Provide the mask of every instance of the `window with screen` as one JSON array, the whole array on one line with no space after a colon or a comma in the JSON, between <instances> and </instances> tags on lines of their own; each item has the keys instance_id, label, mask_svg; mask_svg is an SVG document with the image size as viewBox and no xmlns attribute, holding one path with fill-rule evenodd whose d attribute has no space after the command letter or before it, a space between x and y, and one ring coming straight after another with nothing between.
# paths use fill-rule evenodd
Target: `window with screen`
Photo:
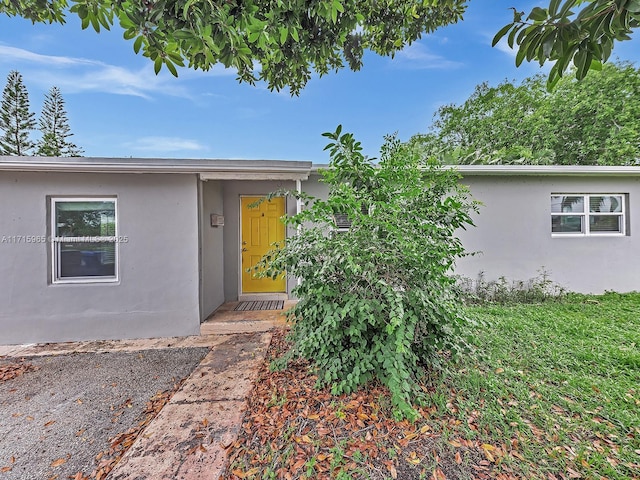
<instances>
[{"instance_id":1,"label":"window with screen","mask_svg":"<svg viewBox=\"0 0 640 480\"><path fill-rule=\"evenodd\" d=\"M570 236L574 235L591 236L621 236L626 234L626 212L625 203L626 195L622 194L551 194L551 231L553 236Z\"/></svg>"}]
</instances>

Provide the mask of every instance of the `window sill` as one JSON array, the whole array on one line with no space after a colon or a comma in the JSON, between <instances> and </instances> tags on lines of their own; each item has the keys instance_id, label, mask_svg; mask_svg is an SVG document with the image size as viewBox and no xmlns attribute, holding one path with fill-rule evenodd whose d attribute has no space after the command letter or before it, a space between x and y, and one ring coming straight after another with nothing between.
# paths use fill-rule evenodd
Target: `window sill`
<instances>
[{"instance_id":1,"label":"window sill","mask_svg":"<svg viewBox=\"0 0 640 480\"><path fill-rule=\"evenodd\" d=\"M552 233L551 236L553 238L609 238L624 237L628 235L621 233L604 233L592 234L594 233L586 234L568 234Z\"/></svg>"},{"instance_id":2,"label":"window sill","mask_svg":"<svg viewBox=\"0 0 640 480\"><path fill-rule=\"evenodd\" d=\"M59 279L51 281L51 285L74 285L81 284L116 284L120 283L120 278L70 278L68 279Z\"/></svg>"}]
</instances>

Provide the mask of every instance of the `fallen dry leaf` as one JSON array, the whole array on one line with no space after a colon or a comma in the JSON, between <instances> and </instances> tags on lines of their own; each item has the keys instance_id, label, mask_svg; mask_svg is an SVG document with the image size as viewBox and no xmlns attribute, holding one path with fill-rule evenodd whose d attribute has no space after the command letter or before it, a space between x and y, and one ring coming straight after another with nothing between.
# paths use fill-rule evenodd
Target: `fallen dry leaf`
<instances>
[{"instance_id":1,"label":"fallen dry leaf","mask_svg":"<svg viewBox=\"0 0 640 480\"><path fill-rule=\"evenodd\" d=\"M435 480L446 480L446 477L444 473L440 468L436 468L433 472L432 475L432 479Z\"/></svg>"},{"instance_id":2,"label":"fallen dry leaf","mask_svg":"<svg viewBox=\"0 0 640 480\"><path fill-rule=\"evenodd\" d=\"M305 465L306 461L305 459L298 459L291 467L291 469L294 473Z\"/></svg>"},{"instance_id":3,"label":"fallen dry leaf","mask_svg":"<svg viewBox=\"0 0 640 480\"><path fill-rule=\"evenodd\" d=\"M64 458L60 458L52 462L50 466L53 468L59 467L67 462L67 458L62 457Z\"/></svg>"},{"instance_id":4,"label":"fallen dry leaf","mask_svg":"<svg viewBox=\"0 0 640 480\"><path fill-rule=\"evenodd\" d=\"M243 479L247 477L255 475L259 472L258 468L255 467L245 472L242 472L244 471L238 469L234 470L233 471L232 473L238 477L238 478Z\"/></svg>"},{"instance_id":5,"label":"fallen dry leaf","mask_svg":"<svg viewBox=\"0 0 640 480\"><path fill-rule=\"evenodd\" d=\"M569 474L569 478L582 478L582 475L578 472L572 469L567 467L567 473Z\"/></svg>"},{"instance_id":6,"label":"fallen dry leaf","mask_svg":"<svg viewBox=\"0 0 640 480\"><path fill-rule=\"evenodd\" d=\"M415 465L417 465L421 463L421 460L417 455L415 451L413 451L404 459L409 463Z\"/></svg>"},{"instance_id":7,"label":"fallen dry leaf","mask_svg":"<svg viewBox=\"0 0 640 480\"><path fill-rule=\"evenodd\" d=\"M13 379L23 374L28 372L37 370L38 368L29 363L26 363L21 360L20 361L4 365L0 365L0 383L2 383Z\"/></svg>"}]
</instances>

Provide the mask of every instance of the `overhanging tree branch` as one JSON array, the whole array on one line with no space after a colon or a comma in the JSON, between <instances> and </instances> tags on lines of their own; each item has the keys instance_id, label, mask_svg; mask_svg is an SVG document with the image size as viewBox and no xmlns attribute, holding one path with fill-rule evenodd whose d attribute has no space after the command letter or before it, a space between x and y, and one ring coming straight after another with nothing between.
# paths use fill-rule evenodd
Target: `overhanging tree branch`
<instances>
[{"instance_id":1,"label":"overhanging tree branch","mask_svg":"<svg viewBox=\"0 0 640 480\"><path fill-rule=\"evenodd\" d=\"M133 49L152 60L156 73L164 66L176 76L180 67L208 70L217 64L236 69L239 81L254 84L257 80L265 81L270 89L280 90L288 87L292 94L298 94L314 73L321 75L347 66L353 70L361 68L364 50L392 56L425 34L461 20L468 0L317 0L141 0L3 0L0 4L0 13L27 18L35 22L64 23L66 14L78 15L84 28L110 29L116 21L123 30L124 38L133 42ZM554 85L572 64L576 66L576 76L581 80L590 69L597 69L609 58L615 41L627 40L640 23L640 0L550 0L548 8L534 7L528 16L514 8L514 20L502 28L494 38L494 45L507 34L509 46L518 48L516 64L536 60L540 63L555 61L549 76L549 86Z\"/></svg>"}]
</instances>

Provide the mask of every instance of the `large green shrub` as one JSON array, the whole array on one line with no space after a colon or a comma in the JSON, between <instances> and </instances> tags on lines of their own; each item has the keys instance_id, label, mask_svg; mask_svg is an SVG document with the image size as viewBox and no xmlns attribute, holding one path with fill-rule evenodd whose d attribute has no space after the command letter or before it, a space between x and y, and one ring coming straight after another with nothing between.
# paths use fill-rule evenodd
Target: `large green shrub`
<instances>
[{"instance_id":1,"label":"large green shrub","mask_svg":"<svg viewBox=\"0 0 640 480\"><path fill-rule=\"evenodd\" d=\"M375 378L389 387L396 415L411 418L416 415L411 403L417 393L416 382L424 365L432 364L443 350L457 354L463 346L463 331L467 322L455 293L451 270L456 258L464 255L463 245L454 235L456 230L472 224L470 214L477 206L470 200L456 173L434 164L425 165L413 146L388 136L381 150L380 162L376 165L362 155L360 145L351 134L341 134L340 126L335 133L323 134L333 141L327 146L331 157L330 167L321 173L330 191L327 200L304 198L305 208L300 214L286 219L288 225L299 228L299 234L288 239L282 249L267 256L260 267L267 276L286 274L301 281L293 290L299 301L289 314L293 347L288 356L308 358L317 372L319 385L329 385L335 394L352 391ZM346 215L352 224L347 232L335 232L334 214Z\"/></svg>"}]
</instances>

